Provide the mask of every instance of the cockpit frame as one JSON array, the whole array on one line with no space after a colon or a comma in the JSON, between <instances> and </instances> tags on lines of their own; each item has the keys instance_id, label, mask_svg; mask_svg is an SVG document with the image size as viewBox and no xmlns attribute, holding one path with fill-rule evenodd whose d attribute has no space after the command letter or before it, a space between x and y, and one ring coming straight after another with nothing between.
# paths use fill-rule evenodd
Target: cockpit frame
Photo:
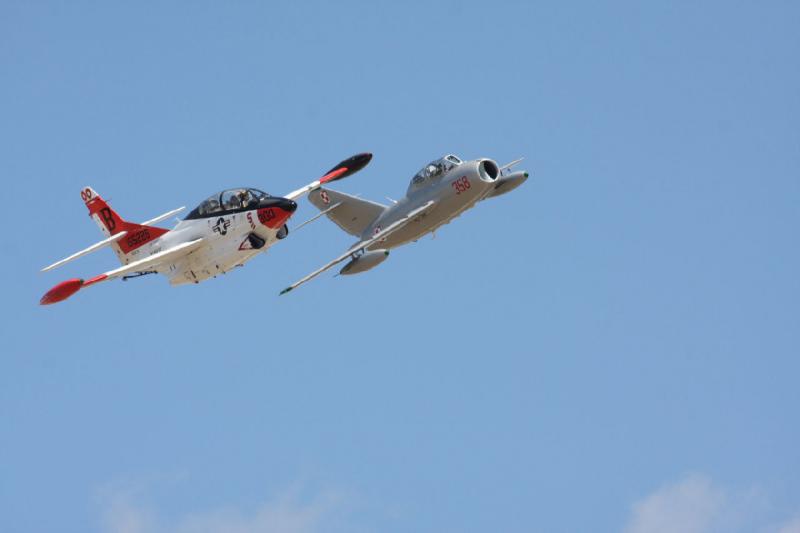
<instances>
[{"instance_id":1,"label":"cockpit frame","mask_svg":"<svg viewBox=\"0 0 800 533\"><path fill-rule=\"evenodd\" d=\"M268 193L254 188L243 188L245 187L224 190L214 194L202 202L185 217L185 220L206 218L256 209L261 199L272 197Z\"/></svg>"},{"instance_id":2,"label":"cockpit frame","mask_svg":"<svg viewBox=\"0 0 800 533\"><path fill-rule=\"evenodd\" d=\"M426 165L419 171L413 177L410 184L409 191L419 188L426 184L435 181L456 166L462 164L462 160L453 154L449 154L431 162Z\"/></svg>"}]
</instances>

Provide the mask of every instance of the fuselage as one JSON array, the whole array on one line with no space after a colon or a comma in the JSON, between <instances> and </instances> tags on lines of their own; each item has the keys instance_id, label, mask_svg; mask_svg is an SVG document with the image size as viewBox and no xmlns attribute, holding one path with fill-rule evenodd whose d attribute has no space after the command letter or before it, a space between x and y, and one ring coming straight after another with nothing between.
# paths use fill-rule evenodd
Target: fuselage
<instances>
[{"instance_id":1,"label":"fuselage","mask_svg":"<svg viewBox=\"0 0 800 533\"><path fill-rule=\"evenodd\" d=\"M195 209L184 219L178 222L174 228L160 237L121 257L124 264L152 255L182 243L202 238L202 246L172 262L160 265L152 271L168 276L171 285L197 283L224 273L244 264L289 234L285 224L298 206L294 201L266 195L260 198L252 198L248 203L240 202L236 205L214 200L213 196ZM216 195L223 199L227 191Z\"/></svg>"},{"instance_id":2,"label":"fuselage","mask_svg":"<svg viewBox=\"0 0 800 533\"><path fill-rule=\"evenodd\" d=\"M362 239L368 238L430 201L434 202L433 208L379 242L372 245L369 250L391 249L417 240L452 220L473 206L493 190L499 174L497 166L493 161L486 159L461 162L436 176L430 177L421 172L413 179L406 196L388 209L365 230Z\"/></svg>"}]
</instances>

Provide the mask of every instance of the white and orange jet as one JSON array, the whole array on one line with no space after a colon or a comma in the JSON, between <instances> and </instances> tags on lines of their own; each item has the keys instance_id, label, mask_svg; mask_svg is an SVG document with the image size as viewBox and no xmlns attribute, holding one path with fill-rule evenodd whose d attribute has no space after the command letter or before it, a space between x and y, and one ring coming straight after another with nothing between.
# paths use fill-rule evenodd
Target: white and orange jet
<instances>
[{"instance_id":1,"label":"white and orange jet","mask_svg":"<svg viewBox=\"0 0 800 533\"><path fill-rule=\"evenodd\" d=\"M168 277L171 285L197 283L239 267L289 234L286 223L298 207L295 200L327 183L341 179L361 170L370 162L372 154L361 153L343 161L317 180L283 197L275 197L254 188L231 189L214 194L193 210L170 231L153 225L174 215L185 208L178 208L140 224L125 221L90 187L84 188L80 194L90 214L107 238L43 269L47 271L107 246L114 250L122 266L86 280L75 278L60 283L47 292L40 300L40 304L47 305L63 301L81 289L106 281L118 278L127 279L157 272Z\"/></svg>"}]
</instances>

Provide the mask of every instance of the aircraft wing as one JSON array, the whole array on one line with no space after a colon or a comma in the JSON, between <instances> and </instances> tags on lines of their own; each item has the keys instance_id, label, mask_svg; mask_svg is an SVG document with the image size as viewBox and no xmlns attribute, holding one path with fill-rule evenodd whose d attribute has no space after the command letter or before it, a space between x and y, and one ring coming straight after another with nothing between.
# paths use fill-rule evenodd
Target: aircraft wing
<instances>
[{"instance_id":1,"label":"aircraft wing","mask_svg":"<svg viewBox=\"0 0 800 533\"><path fill-rule=\"evenodd\" d=\"M144 258L86 280L76 278L65 281L55 286L42 297L40 304L45 305L62 301L81 289L95 284L117 278L129 274L150 270L164 263L172 262L177 258L189 254L200 246L204 239L198 239L180 244Z\"/></svg>"},{"instance_id":2,"label":"aircraft wing","mask_svg":"<svg viewBox=\"0 0 800 533\"><path fill-rule=\"evenodd\" d=\"M349 158L336 165L323 176L307 185L288 194L283 197L291 200L295 200L308 193L320 187L321 185L344 178L353 174L364 168L371 160L373 154L367 153L362 153Z\"/></svg>"},{"instance_id":3,"label":"aircraft wing","mask_svg":"<svg viewBox=\"0 0 800 533\"><path fill-rule=\"evenodd\" d=\"M346 252L317 270L308 275L282 290L280 294L284 294L307 282L339 263L343 261L359 250L365 249L403 227L408 223L424 212L430 209L436 203L432 200L422 206L413 210L381 231L370 238L359 242L354 245Z\"/></svg>"},{"instance_id":4,"label":"aircraft wing","mask_svg":"<svg viewBox=\"0 0 800 533\"><path fill-rule=\"evenodd\" d=\"M89 281L93 283L114 279L129 274L149 270L162 264L168 262L172 262L176 258L185 255L198 248L204 239L200 238L195 240L180 244L116 269L107 272L95 278L86 282L84 286L89 284ZM101 277L103 279L96 279Z\"/></svg>"}]
</instances>

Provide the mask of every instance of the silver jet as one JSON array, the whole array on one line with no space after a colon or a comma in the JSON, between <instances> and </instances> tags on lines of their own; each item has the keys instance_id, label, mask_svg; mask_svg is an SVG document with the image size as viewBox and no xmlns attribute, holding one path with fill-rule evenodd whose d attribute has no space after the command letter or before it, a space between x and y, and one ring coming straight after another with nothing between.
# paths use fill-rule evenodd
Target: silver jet
<instances>
[{"instance_id":1,"label":"silver jet","mask_svg":"<svg viewBox=\"0 0 800 533\"><path fill-rule=\"evenodd\" d=\"M405 197L388 206L329 189L321 188L309 193L309 201L322 211L316 218L325 215L346 232L357 237L358 241L340 256L283 290L281 294L288 292L346 259L350 260L339 272L343 275L360 273L375 267L387 258L391 249L417 240L452 220L481 200L502 195L521 185L529 177L526 171L509 172L521 159L500 167L491 159L463 161L454 155L448 155L426 165L412 179Z\"/></svg>"}]
</instances>

